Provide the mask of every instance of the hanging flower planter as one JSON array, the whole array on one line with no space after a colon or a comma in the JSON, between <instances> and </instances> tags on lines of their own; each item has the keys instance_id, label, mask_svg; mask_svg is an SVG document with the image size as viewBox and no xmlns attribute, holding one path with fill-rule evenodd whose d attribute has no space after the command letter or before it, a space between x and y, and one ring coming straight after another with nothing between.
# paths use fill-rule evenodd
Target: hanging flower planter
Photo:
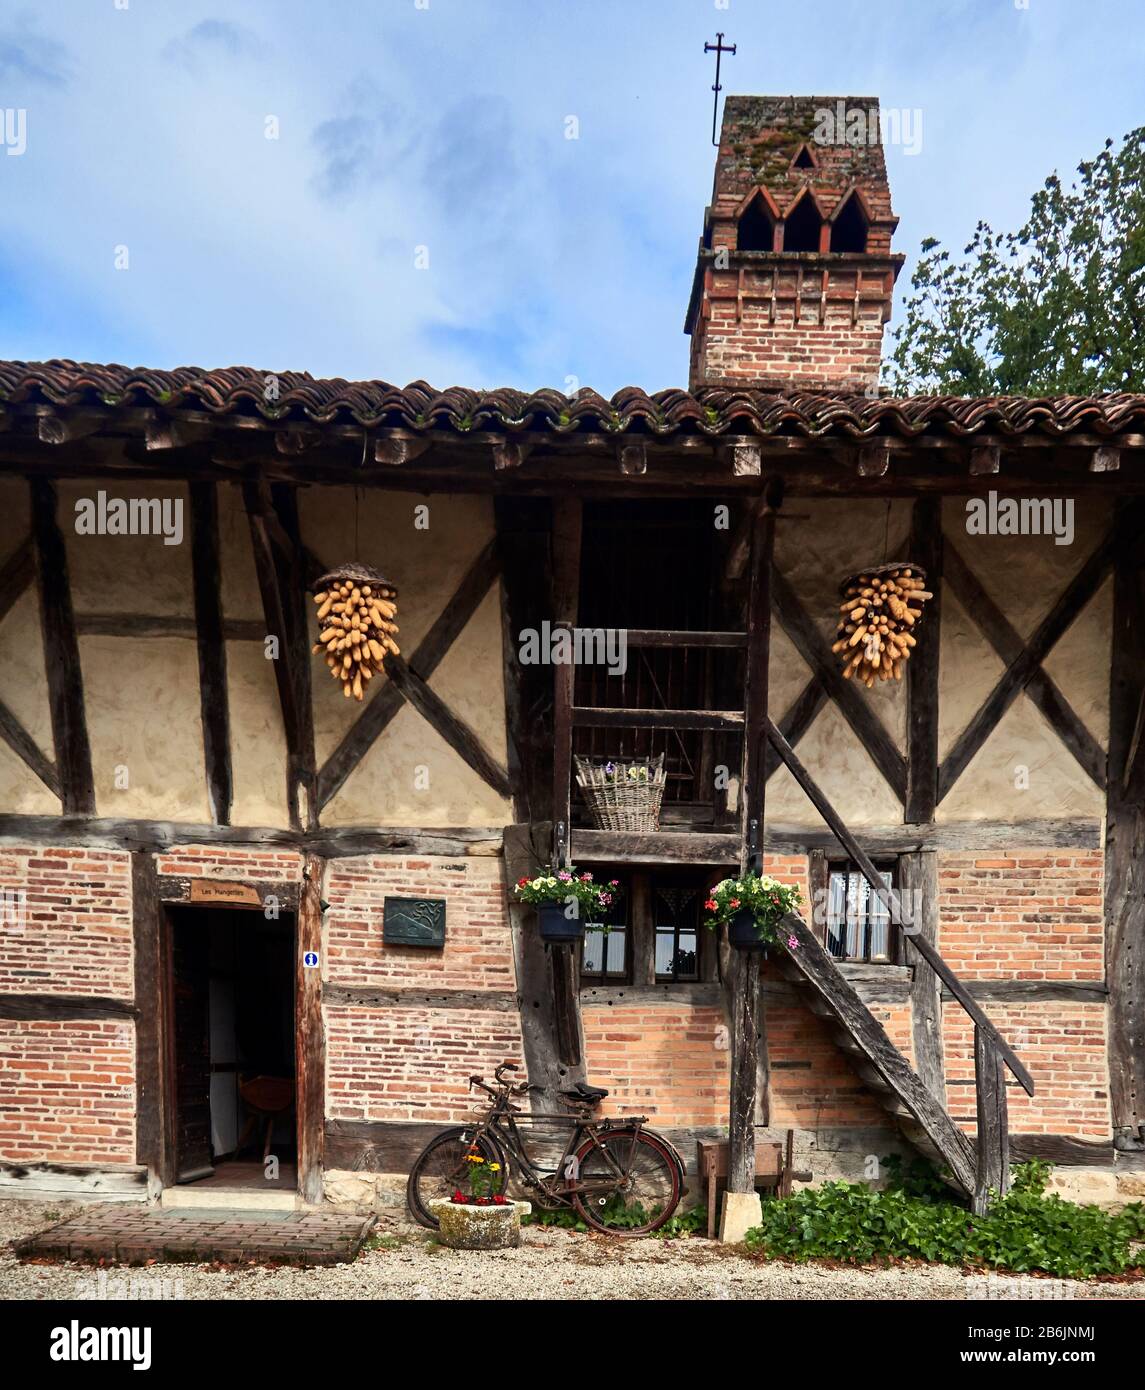
<instances>
[{"instance_id":1,"label":"hanging flower planter","mask_svg":"<svg viewBox=\"0 0 1145 1390\"><path fill-rule=\"evenodd\" d=\"M540 935L543 940L557 942L580 941L584 935L584 924L579 915L568 917L565 905L545 905L538 908L538 920Z\"/></svg>"},{"instance_id":2,"label":"hanging flower planter","mask_svg":"<svg viewBox=\"0 0 1145 1390\"><path fill-rule=\"evenodd\" d=\"M607 933L608 925L600 920L612 903L620 884L615 879L602 886L594 882L591 873L578 874L572 867L532 878L522 877L514 886L514 893L520 901L537 909L540 936L545 941L562 943L579 941L583 938L586 922L591 922Z\"/></svg>"},{"instance_id":3,"label":"hanging flower planter","mask_svg":"<svg viewBox=\"0 0 1145 1390\"><path fill-rule=\"evenodd\" d=\"M769 876L749 873L737 879L726 878L714 886L704 904L706 915L704 925L714 931L722 924L727 924L729 944L741 950L763 950L772 945L783 945L790 950L797 949L797 939L783 927L783 918L796 910L803 900L798 888L784 884Z\"/></svg>"},{"instance_id":4,"label":"hanging flower planter","mask_svg":"<svg viewBox=\"0 0 1145 1390\"><path fill-rule=\"evenodd\" d=\"M341 683L344 695L362 701L366 684L381 669L387 654L395 656L401 654L394 638L399 629L395 621L397 588L377 570L359 563L348 563L322 576L315 586L314 602L318 605L319 640L313 647L314 653L323 652L332 677Z\"/></svg>"},{"instance_id":5,"label":"hanging flower planter","mask_svg":"<svg viewBox=\"0 0 1145 1390\"><path fill-rule=\"evenodd\" d=\"M923 605L934 596L926 587L926 573L919 565L901 562L866 569L846 579L839 590L843 594L837 638L832 649L841 659L845 679L854 676L870 689L875 680L901 679L905 664L917 642L914 630L923 615Z\"/></svg>"},{"instance_id":6,"label":"hanging flower planter","mask_svg":"<svg viewBox=\"0 0 1145 1390\"><path fill-rule=\"evenodd\" d=\"M737 949L762 952L766 956L768 943L762 938L757 928L754 913L749 909L741 909L728 920L728 936L729 944Z\"/></svg>"}]
</instances>

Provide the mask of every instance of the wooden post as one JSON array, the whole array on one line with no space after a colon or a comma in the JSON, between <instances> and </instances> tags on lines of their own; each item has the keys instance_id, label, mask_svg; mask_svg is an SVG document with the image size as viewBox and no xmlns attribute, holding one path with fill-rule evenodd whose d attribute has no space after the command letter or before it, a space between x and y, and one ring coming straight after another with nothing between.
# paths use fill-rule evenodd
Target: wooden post
<instances>
[{"instance_id":1,"label":"wooden post","mask_svg":"<svg viewBox=\"0 0 1145 1390\"><path fill-rule=\"evenodd\" d=\"M137 850L131 854L132 909L134 932L134 998L138 1009L135 1024L136 1082L136 1163L146 1166L149 1196L157 1198L163 1187L175 1181L173 1150L168 1140L167 1053L167 1020L168 994L163 977L164 954L161 936L164 920L157 890L157 877L153 858L147 851Z\"/></svg>"},{"instance_id":2,"label":"wooden post","mask_svg":"<svg viewBox=\"0 0 1145 1390\"><path fill-rule=\"evenodd\" d=\"M754 519L750 559L742 772L740 791L741 870L761 871L765 793L764 756L768 710L768 669L770 648L771 576L779 487L773 480ZM764 1110L771 1111L766 1092L768 1069L764 1060L761 1079L760 1053L766 1046L760 982L760 958L757 952L734 951L730 953L727 986L730 993L731 1033L728 1192L752 1194L755 1186L755 1127L760 1104L760 1081L764 1083Z\"/></svg>"},{"instance_id":3,"label":"wooden post","mask_svg":"<svg viewBox=\"0 0 1145 1390\"><path fill-rule=\"evenodd\" d=\"M910 994L912 1014L912 1036L915 1070L932 1095L942 1104L946 1104L942 1023L941 983L929 963L916 951L912 952L905 942L921 938L937 949L939 921L937 851L923 850L899 856L901 905L910 904L913 921L907 922L905 910L900 909L900 963L914 966Z\"/></svg>"},{"instance_id":4,"label":"wooden post","mask_svg":"<svg viewBox=\"0 0 1145 1390\"><path fill-rule=\"evenodd\" d=\"M323 1163L325 1049L321 1002L322 902L323 859L308 852L304 857L297 925L295 976L295 1033L298 1160L297 1164L298 1192L304 1202L317 1205L323 1201ZM319 966L307 966L303 960L308 952L318 953Z\"/></svg>"},{"instance_id":5,"label":"wooden post","mask_svg":"<svg viewBox=\"0 0 1145 1390\"><path fill-rule=\"evenodd\" d=\"M1005 1069L1002 1059L990 1037L980 1028L976 1027L974 1035L977 1115L977 1163L975 1189L972 1206L975 1215L984 1215L988 1209L991 1191L1000 1196L1005 1195L1009 1185L1008 1109L1005 1087Z\"/></svg>"},{"instance_id":6,"label":"wooden post","mask_svg":"<svg viewBox=\"0 0 1145 1390\"><path fill-rule=\"evenodd\" d=\"M1108 1033L1112 1121L1115 1147L1126 1152L1145 1149L1145 776L1145 502L1137 498L1121 505L1114 555L1114 604L1110 698L1110 724L1106 785L1107 799L1105 865L1105 930L1109 1009Z\"/></svg>"},{"instance_id":7,"label":"wooden post","mask_svg":"<svg viewBox=\"0 0 1145 1390\"><path fill-rule=\"evenodd\" d=\"M576 666L570 662L554 666L553 833L552 861L554 869L570 861L573 699ZM554 508L552 561L553 583L553 626L575 627L578 613L582 532L582 508L578 499L564 499ZM557 1046L561 1063L574 1068L583 1065L582 1032L579 1004L579 943L550 944Z\"/></svg>"},{"instance_id":8,"label":"wooden post","mask_svg":"<svg viewBox=\"0 0 1145 1390\"><path fill-rule=\"evenodd\" d=\"M208 798L213 824L229 825L232 787L226 652L220 589L219 533L216 486L213 482L193 481L189 484L194 602L200 690L200 704Z\"/></svg>"},{"instance_id":9,"label":"wooden post","mask_svg":"<svg viewBox=\"0 0 1145 1390\"><path fill-rule=\"evenodd\" d=\"M32 522L39 578L41 616L50 713L63 813L67 815L92 815L96 812L90 744L87 730L80 656L70 587L66 549L57 518L57 493L52 481L38 477L31 481Z\"/></svg>"},{"instance_id":10,"label":"wooden post","mask_svg":"<svg viewBox=\"0 0 1145 1390\"><path fill-rule=\"evenodd\" d=\"M631 983L634 987L649 987L655 985L655 914L650 875L646 872L634 871L630 877L629 918L628 922L629 942L629 958L632 962Z\"/></svg>"},{"instance_id":11,"label":"wooden post","mask_svg":"<svg viewBox=\"0 0 1145 1390\"><path fill-rule=\"evenodd\" d=\"M906 665L908 712L908 752L907 783L904 820L910 824L933 821L938 794L938 740L940 631L943 550L940 497L923 497L915 500L912 516L910 559L923 567L933 597L928 604L918 644Z\"/></svg>"},{"instance_id":12,"label":"wooden post","mask_svg":"<svg viewBox=\"0 0 1145 1390\"><path fill-rule=\"evenodd\" d=\"M575 666L568 663L554 666L554 729L553 774L554 868L561 862L568 863L571 831L572 714ZM553 588L553 626L575 626L578 608L582 530L582 509L578 499L563 499L554 509L552 553Z\"/></svg>"},{"instance_id":13,"label":"wooden post","mask_svg":"<svg viewBox=\"0 0 1145 1390\"><path fill-rule=\"evenodd\" d=\"M522 1046L529 1082L542 1089L532 1094L531 1104L534 1111L552 1113L559 1110L558 1090L586 1078L582 1059L573 1065L562 1059L558 1031L557 1006L551 952L540 939L532 911L510 897L509 914L520 1015ZM548 825L518 824L507 826L504 835L505 873L508 884L537 873L549 850ZM579 1029L579 1014L574 1021Z\"/></svg>"}]
</instances>

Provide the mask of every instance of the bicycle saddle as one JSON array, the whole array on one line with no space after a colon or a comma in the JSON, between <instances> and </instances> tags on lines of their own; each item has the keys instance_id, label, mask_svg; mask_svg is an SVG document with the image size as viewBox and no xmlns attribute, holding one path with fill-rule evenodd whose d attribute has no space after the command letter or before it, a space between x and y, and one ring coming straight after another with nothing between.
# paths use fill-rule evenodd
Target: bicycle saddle
<instances>
[{"instance_id":1,"label":"bicycle saddle","mask_svg":"<svg viewBox=\"0 0 1145 1390\"><path fill-rule=\"evenodd\" d=\"M592 1103L603 1099L609 1095L609 1091L604 1088L597 1087L583 1081L578 1081L571 1087L562 1089L560 1094L570 1099L583 1103Z\"/></svg>"}]
</instances>

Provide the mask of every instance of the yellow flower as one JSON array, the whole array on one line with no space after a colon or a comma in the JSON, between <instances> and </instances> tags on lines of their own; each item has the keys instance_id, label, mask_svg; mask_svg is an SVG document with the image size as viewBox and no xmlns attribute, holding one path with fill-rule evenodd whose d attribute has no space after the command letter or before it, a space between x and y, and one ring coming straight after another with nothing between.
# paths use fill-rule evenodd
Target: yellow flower
<instances>
[{"instance_id":1,"label":"yellow flower","mask_svg":"<svg viewBox=\"0 0 1145 1390\"><path fill-rule=\"evenodd\" d=\"M484 1161L480 1155L474 1154L465 1154L465 1160L471 1163L483 1163Z\"/></svg>"},{"instance_id":2,"label":"yellow flower","mask_svg":"<svg viewBox=\"0 0 1145 1390\"><path fill-rule=\"evenodd\" d=\"M494 1172L499 1172L501 1169L501 1164L494 1162L489 1164L490 1170Z\"/></svg>"}]
</instances>

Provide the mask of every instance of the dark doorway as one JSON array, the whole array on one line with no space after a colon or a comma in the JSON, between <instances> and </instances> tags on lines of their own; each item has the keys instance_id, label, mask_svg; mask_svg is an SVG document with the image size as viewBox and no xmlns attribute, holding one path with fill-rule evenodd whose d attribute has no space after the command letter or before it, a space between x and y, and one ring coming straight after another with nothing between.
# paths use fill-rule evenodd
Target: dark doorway
<instances>
[{"instance_id":1,"label":"dark doorway","mask_svg":"<svg viewBox=\"0 0 1145 1390\"><path fill-rule=\"evenodd\" d=\"M294 997L294 915L288 912L270 921L260 911L172 906L168 909L169 1093L172 1101L170 1132L177 1182L209 1181L221 1186L266 1185L267 1157L277 1160L276 1187L294 1188L296 1159Z\"/></svg>"}]
</instances>

